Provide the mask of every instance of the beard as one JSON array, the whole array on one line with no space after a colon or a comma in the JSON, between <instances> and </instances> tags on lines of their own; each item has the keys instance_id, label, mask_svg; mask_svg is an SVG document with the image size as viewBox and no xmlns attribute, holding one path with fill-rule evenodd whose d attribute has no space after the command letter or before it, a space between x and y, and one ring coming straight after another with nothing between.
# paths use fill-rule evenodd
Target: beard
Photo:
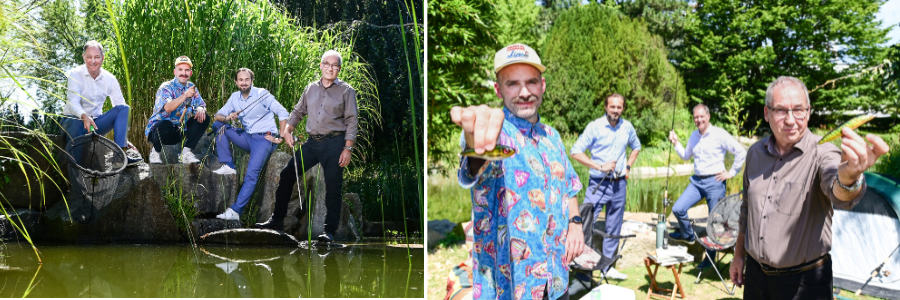
<instances>
[{"instance_id":1,"label":"beard","mask_svg":"<svg viewBox=\"0 0 900 300\"><path fill-rule=\"evenodd\" d=\"M246 88L242 87L239 87L239 91L240 90L242 94L249 94L250 90L251 90L251 86L248 85Z\"/></svg>"},{"instance_id":2,"label":"beard","mask_svg":"<svg viewBox=\"0 0 900 300\"><path fill-rule=\"evenodd\" d=\"M522 119L536 122L537 115L538 115L537 111L542 102L542 98L540 98L535 95L532 95L527 98L515 97L504 100L504 103L508 110L509 110L517 117ZM521 104L526 103L531 104L528 106L522 108ZM531 120L534 118L536 120Z\"/></svg>"}]
</instances>

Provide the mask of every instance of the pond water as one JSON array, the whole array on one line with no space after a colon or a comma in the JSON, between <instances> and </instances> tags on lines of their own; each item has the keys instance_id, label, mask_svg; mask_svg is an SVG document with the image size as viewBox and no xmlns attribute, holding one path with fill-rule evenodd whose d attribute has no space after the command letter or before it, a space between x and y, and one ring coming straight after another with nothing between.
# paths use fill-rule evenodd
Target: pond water
<instances>
[{"instance_id":1,"label":"pond water","mask_svg":"<svg viewBox=\"0 0 900 300\"><path fill-rule=\"evenodd\" d=\"M39 263L30 245L22 243L10 243L0 246L0 297L37 297L295 297L385 297L394 298L407 297L424 298L424 249L410 249L388 246L384 241L366 241L335 249L308 249L293 247L260 247L225 245L200 245L194 248L189 245L38 245L43 264Z\"/></svg>"}]
</instances>

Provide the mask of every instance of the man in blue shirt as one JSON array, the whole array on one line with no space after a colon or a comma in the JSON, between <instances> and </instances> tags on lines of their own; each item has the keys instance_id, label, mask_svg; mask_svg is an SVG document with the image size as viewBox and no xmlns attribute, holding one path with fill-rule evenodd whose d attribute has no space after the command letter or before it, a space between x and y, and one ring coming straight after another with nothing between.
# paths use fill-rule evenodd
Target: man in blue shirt
<instances>
[{"instance_id":1,"label":"man in blue shirt","mask_svg":"<svg viewBox=\"0 0 900 300\"><path fill-rule=\"evenodd\" d=\"M145 129L145 135L153 146L148 158L151 164L161 164L160 153L163 144L168 145L181 144L183 148L178 158L183 164L200 163L191 151L197 144L209 125L209 119L206 113L206 105L194 83L189 81L192 71L192 61L186 56L181 56L175 59L174 79L163 83L158 89L153 112Z\"/></svg>"},{"instance_id":2,"label":"man in blue shirt","mask_svg":"<svg viewBox=\"0 0 900 300\"><path fill-rule=\"evenodd\" d=\"M489 161L476 157L463 156L460 161L459 182L462 187L470 188L473 203L474 241L473 299L568 299L568 265L584 248L581 219L577 211L578 202L575 197L582 187L568 158L559 134L555 129L541 123L538 112L546 86L542 73L545 69L535 51L524 44L513 44L502 49L495 54L494 69L497 76L495 91L505 104L502 110L486 106L452 107L451 114L452 121L462 128L461 149L472 149L480 155L499 146L515 149L516 153L506 159Z\"/></svg>"},{"instance_id":3,"label":"man in blue shirt","mask_svg":"<svg viewBox=\"0 0 900 300\"><path fill-rule=\"evenodd\" d=\"M694 234L688 218L687 211L704 197L707 199L708 210L711 212L720 199L724 197L726 193L725 181L736 175L742 168L747 152L728 132L709 123L709 111L707 105L699 104L693 108L693 119L698 129L692 132L686 148L679 143L678 138L674 131L670 132L669 139L675 146L675 150L679 157L686 161L694 159L694 174L690 179L690 183L671 209L679 222L680 232L675 232L668 234L671 239L685 241L689 244L694 244ZM734 153L734 160L730 171L725 169L724 161L726 152ZM710 260L703 260L697 268L705 268L711 266ZM710 251L706 252L710 259L715 257L715 252Z\"/></svg>"},{"instance_id":4,"label":"man in blue shirt","mask_svg":"<svg viewBox=\"0 0 900 300\"><path fill-rule=\"evenodd\" d=\"M589 203L593 205L593 217L597 217L605 205L606 208L606 233L619 236L623 220L626 200L627 175L636 160L641 148L641 145L633 125L628 121L620 118L625 108L625 100L623 95L613 93L605 98L606 115L588 124L584 132L578 139L571 149L571 157L590 169L590 179L584 203ZM619 240L615 239L603 240L602 254L606 257L613 257L618 247ZM624 280L627 276L610 267L606 274L610 278ZM625 161L626 145L632 148L627 164L621 162ZM589 150L591 154L591 159L584 154L585 150Z\"/></svg>"},{"instance_id":5,"label":"man in blue shirt","mask_svg":"<svg viewBox=\"0 0 900 300\"><path fill-rule=\"evenodd\" d=\"M282 140L278 136L279 128L283 129L288 117L288 111L266 90L252 86L254 73L249 69L240 67L235 75L235 82L240 91L233 93L222 108L216 113L212 131L217 132L216 141L218 158L223 165L213 173L225 175L236 174L236 168L232 159L229 143L250 152L250 157L242 186L234 204L216 218L228 220L238 220L243 209L249 201L258 180L259 174L268 158ZM224 122L237 121L241 123L242 128L237 128ZM276 127L274 118L277 114L281 127Z\"/></svg>"}]
</instances>

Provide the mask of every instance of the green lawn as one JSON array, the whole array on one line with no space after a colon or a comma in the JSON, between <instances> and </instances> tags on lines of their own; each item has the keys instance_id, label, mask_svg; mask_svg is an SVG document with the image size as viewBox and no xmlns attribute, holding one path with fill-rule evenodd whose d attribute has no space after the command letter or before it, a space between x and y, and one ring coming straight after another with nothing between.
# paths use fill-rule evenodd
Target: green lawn
<instances>
[{"instance_id":1,"label":"green lawn","mask_svg":"<svg viewBox=\"0 0 900 300\"><path fill-rule=\"evenodd\" d=\"M467 253L461 243L447 247L440 247L428 252L428 265L427 300L441 300L446 294L446 283L447 277L452 267L467 258ZM703 278L699 284L693 284L698 274L698 269L694 268L695 264L684 264L680 278L682 286L685 290L686 299L742 299L743 288L736 288L734 297L728 294L716 274L710 268L704 271ZM635 291L636 299L646 299L650 280L645 267L641 265L627 268L616 268L621 272L628 275L628 279L623 281L609 280L610 284L627 288ZM674 277L671 270L660 268L657 277L660 287L671 289L674 285ZM856 296L850 291L842 291L839 295L851 299L881 299L876 297L862 296ZM720 270L729 288L732 286L726 270ZM731 255L725 257L722 261L728 263L731 259ZM595 272L595 278L599 279L600 272Z\"/></svg>"}]
</instances>

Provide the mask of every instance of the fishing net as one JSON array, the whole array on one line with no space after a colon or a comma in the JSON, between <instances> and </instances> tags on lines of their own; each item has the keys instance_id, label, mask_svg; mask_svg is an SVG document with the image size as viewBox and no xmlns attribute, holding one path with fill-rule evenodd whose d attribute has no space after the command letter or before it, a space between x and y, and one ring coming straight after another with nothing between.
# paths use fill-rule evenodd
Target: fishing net
<instances>
[{"instance_id":1,"label":"fishing net","mask_svg":"<svg viewBox=\"0 0 900 300\"><path fill-rule=\"evenodd\" d=\"M711 249L726 249L731 247L737 242L740 218L740 207L742 203L741 193L740 192L727 196L718 202L711 212L707 221L707 236L700 240Z\"/></svg>"},{"instance_id":2,"label":"fishing net","mask_svg":"<svg viewBox=\"0 0 900 300\"><path fill-rule=\"evenodd\" d=\"M114 194L118 176L128 163L125 152L112 141L99 135L95 131L91 133L76 137L66 147L66 151L69 162L68 172L71 179L73 190L81 192L85 200L105 202L109 201Z\"/></svg>"}]
</instances>

